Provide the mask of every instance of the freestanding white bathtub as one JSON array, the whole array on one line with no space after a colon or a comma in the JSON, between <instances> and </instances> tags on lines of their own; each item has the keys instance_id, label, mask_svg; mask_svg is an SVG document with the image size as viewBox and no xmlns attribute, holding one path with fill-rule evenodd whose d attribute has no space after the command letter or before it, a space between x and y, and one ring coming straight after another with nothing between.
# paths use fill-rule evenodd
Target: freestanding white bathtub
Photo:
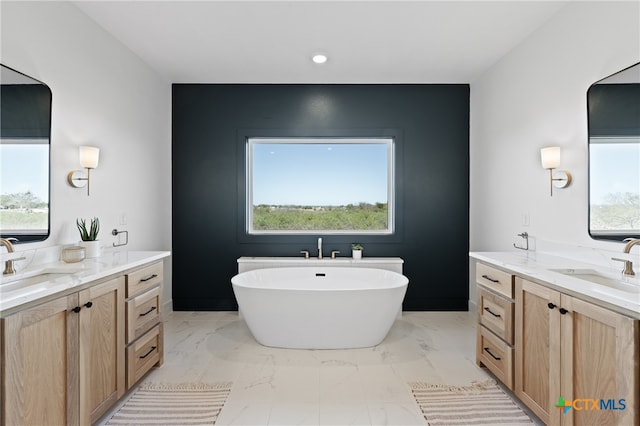
<instances>
[{"instance_id":1,"label":"freestanding white bathtub","mask_svg":"<svg viewBox=\"0 0 640 426\"><path fill-rule=\"evenodd\" d=\"M251 332L260 344L272 347L306 349L336 349L370 347L381 343L388 333L401 308L408 284L408 278L398 273L379 269L360 268L308 266L262 269L241 273L232 278L233 290L241 312Z\"/></svg>"}]
</instances>

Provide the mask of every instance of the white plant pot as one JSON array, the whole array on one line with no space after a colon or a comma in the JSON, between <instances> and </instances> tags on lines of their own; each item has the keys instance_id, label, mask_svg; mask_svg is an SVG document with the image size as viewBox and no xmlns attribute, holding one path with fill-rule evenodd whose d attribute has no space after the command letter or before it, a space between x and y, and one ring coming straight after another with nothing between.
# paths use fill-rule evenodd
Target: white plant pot
<instances>
[{"instance_id":1,"label":"white plant pot","mask_svg":"<svg viewBox=\"0 0 640 426\"><path fill-rule=\"evenodd\" d=\"M352 250L352 258L355 259L361 259L362 257L362 250Z\"/></svg>"},{"instance_id":2,"label":"white plant pot","mask_svg":"<svg viewBox=\"0 0 640 426\"><path fill-rule=\"evenodd\" d=\"M87 258L91 258L100 257L101 253L101 248L99 239L95 241L81 241L78 245L85 247L86 252L86 256Z\"/></svg>"}]
</instances>

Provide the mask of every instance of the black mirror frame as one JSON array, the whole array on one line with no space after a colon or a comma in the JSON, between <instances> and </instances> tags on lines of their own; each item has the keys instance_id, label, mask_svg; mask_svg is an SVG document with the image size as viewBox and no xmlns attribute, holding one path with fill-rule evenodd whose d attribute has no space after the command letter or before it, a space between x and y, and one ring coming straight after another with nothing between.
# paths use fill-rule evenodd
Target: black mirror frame
<instances>
[{"instance_id":1,"label":"black mirror frame","mask_svg":"<svg viewBox=\"0 0 640 426\"><path fill-rule=\"evenodd\" d=\"M624 72L640 65L640 61L631 65L619 71L597 81L590 85L586 92L587 108L587 146L588 150L587 155L588 163L587 172L588 180L587 203L587 230L590 237L595 240L599 240L616 241L621 242L629 238L640 238L640 232L621 233L601 234L593 234L591 228L591 178L591 144L590 140L591 138L592 120L590 114L590 110L589 93L593 87L614 76Z\"/></svg>"},{"instance_id":2,"label":"black mirror frame","mask_svg":"<svg viewBox=\"0 0 640 426\"><path fill-rule=\"evenodd\" d=\"M48 118L49 126L48 137L47 137L49 149L48 158L48 167L49 171L48 176L48 200L47 228L46 233L24 233L6 232L0 229L0 237L6 239L11 239L12 244L16 244L45 241L49 238L51 231L51 207L52 203L51 196L51 128L52 106L52 92L49 86L43 82L32 77L4 64L0 64L0 66L40 84L47 89L49 94L48 105Z\"/></svg>"}]
</instances>

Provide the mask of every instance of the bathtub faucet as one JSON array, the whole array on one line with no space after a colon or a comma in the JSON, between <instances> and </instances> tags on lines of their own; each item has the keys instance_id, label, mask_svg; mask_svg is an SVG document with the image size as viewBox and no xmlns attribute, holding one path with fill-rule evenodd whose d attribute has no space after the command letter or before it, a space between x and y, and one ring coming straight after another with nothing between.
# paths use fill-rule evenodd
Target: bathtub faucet
<instances>
[{"instance_id":1,"label":"bathtub faucet","mask_svg":"<svg viewBox=\"0 0 640 426\"><path fill-rule=\"evenodd\" d=\"M322 251L322 238L318 238L318 259L322 259L323 258Z\"/></svg>"}]
</instances>

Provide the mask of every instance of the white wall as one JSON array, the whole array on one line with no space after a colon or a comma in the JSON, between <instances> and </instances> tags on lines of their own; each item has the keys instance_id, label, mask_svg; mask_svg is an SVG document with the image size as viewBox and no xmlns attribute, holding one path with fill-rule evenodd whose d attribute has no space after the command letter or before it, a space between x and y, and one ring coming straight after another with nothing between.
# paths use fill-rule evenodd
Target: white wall
<instances>
[{"instance_id":1,"label":"white wall","mask_svg":"<svg viewBox=\"0 0 640 426\"><path fill-rule=\"evenodd\" d=\"M470 247L472 251L496 251L513 250L512 243L520 239L515 234L526 231L531 235L533 242L542 240L622 251L621 243L598 242L589 238L587 219L588 200L587 123L586 92L591 84L640 60L640 4L636 2L572 2L559 11L551 20L471 84L471 133L470 138L471 162ZM553 197L549 196L548 171L541 168L539 149L551 145L560 145L563 151L561 168L572 172L574 180L569 188L555 190ZM529 214L530 226L522 226L522 214ZM470 299L474 300L474 285L470 285ZM474 269L472 264L470 281L473 282Z\"/></svg>"},{"instance_id":2,"label":"white wall","mask_svg":"<svg viewBox=\"0 0 640 426\"><path fill-rule=\"evenodd\" d=\"M471 85L471 224L470 246L473 251L511 249L517 233L526 231L535 238L589 246L617 247L616 243L596 242L589 237L587 230L588 189L586 92L592 83L640 60L640 4L636 2L574 2L567 5L546 24ZM539 149L549 145L559 145L563 148L561 169L568 169L575 179L569 188L555 190L553 197L549 196L548 171L541 168ZM529 213L530 227L523 226L521 220L522 213Z\"/></svg>"},{"instance_id":3,"label":"white wall","mask_svg":"<svg viewBox=\"0 0 640 426\"><path fill-rule=\"evenodd\" d=\"M102 227L100 237L105 247L116 241L109 232L114 228L129 230L129 250L171 250L171 206L170 83L164 80L136 56L73 5L59 2L4 2L0 4L1 20L1 63L46 83L52 92L51 179L51 235L46 242L20 245L18 250L78 242L79 238L75 223L77 217L100 217ZM91 196L87 198L86 189L74 189L65 182L68 171L79 168L78 146L84 144L98 146L101 150L99 167L92 172ZM166 262L165 299L171 296L170 262ZM121 214L126 213L127 225L120 225Z\"/></svg>"}]
</instances>

